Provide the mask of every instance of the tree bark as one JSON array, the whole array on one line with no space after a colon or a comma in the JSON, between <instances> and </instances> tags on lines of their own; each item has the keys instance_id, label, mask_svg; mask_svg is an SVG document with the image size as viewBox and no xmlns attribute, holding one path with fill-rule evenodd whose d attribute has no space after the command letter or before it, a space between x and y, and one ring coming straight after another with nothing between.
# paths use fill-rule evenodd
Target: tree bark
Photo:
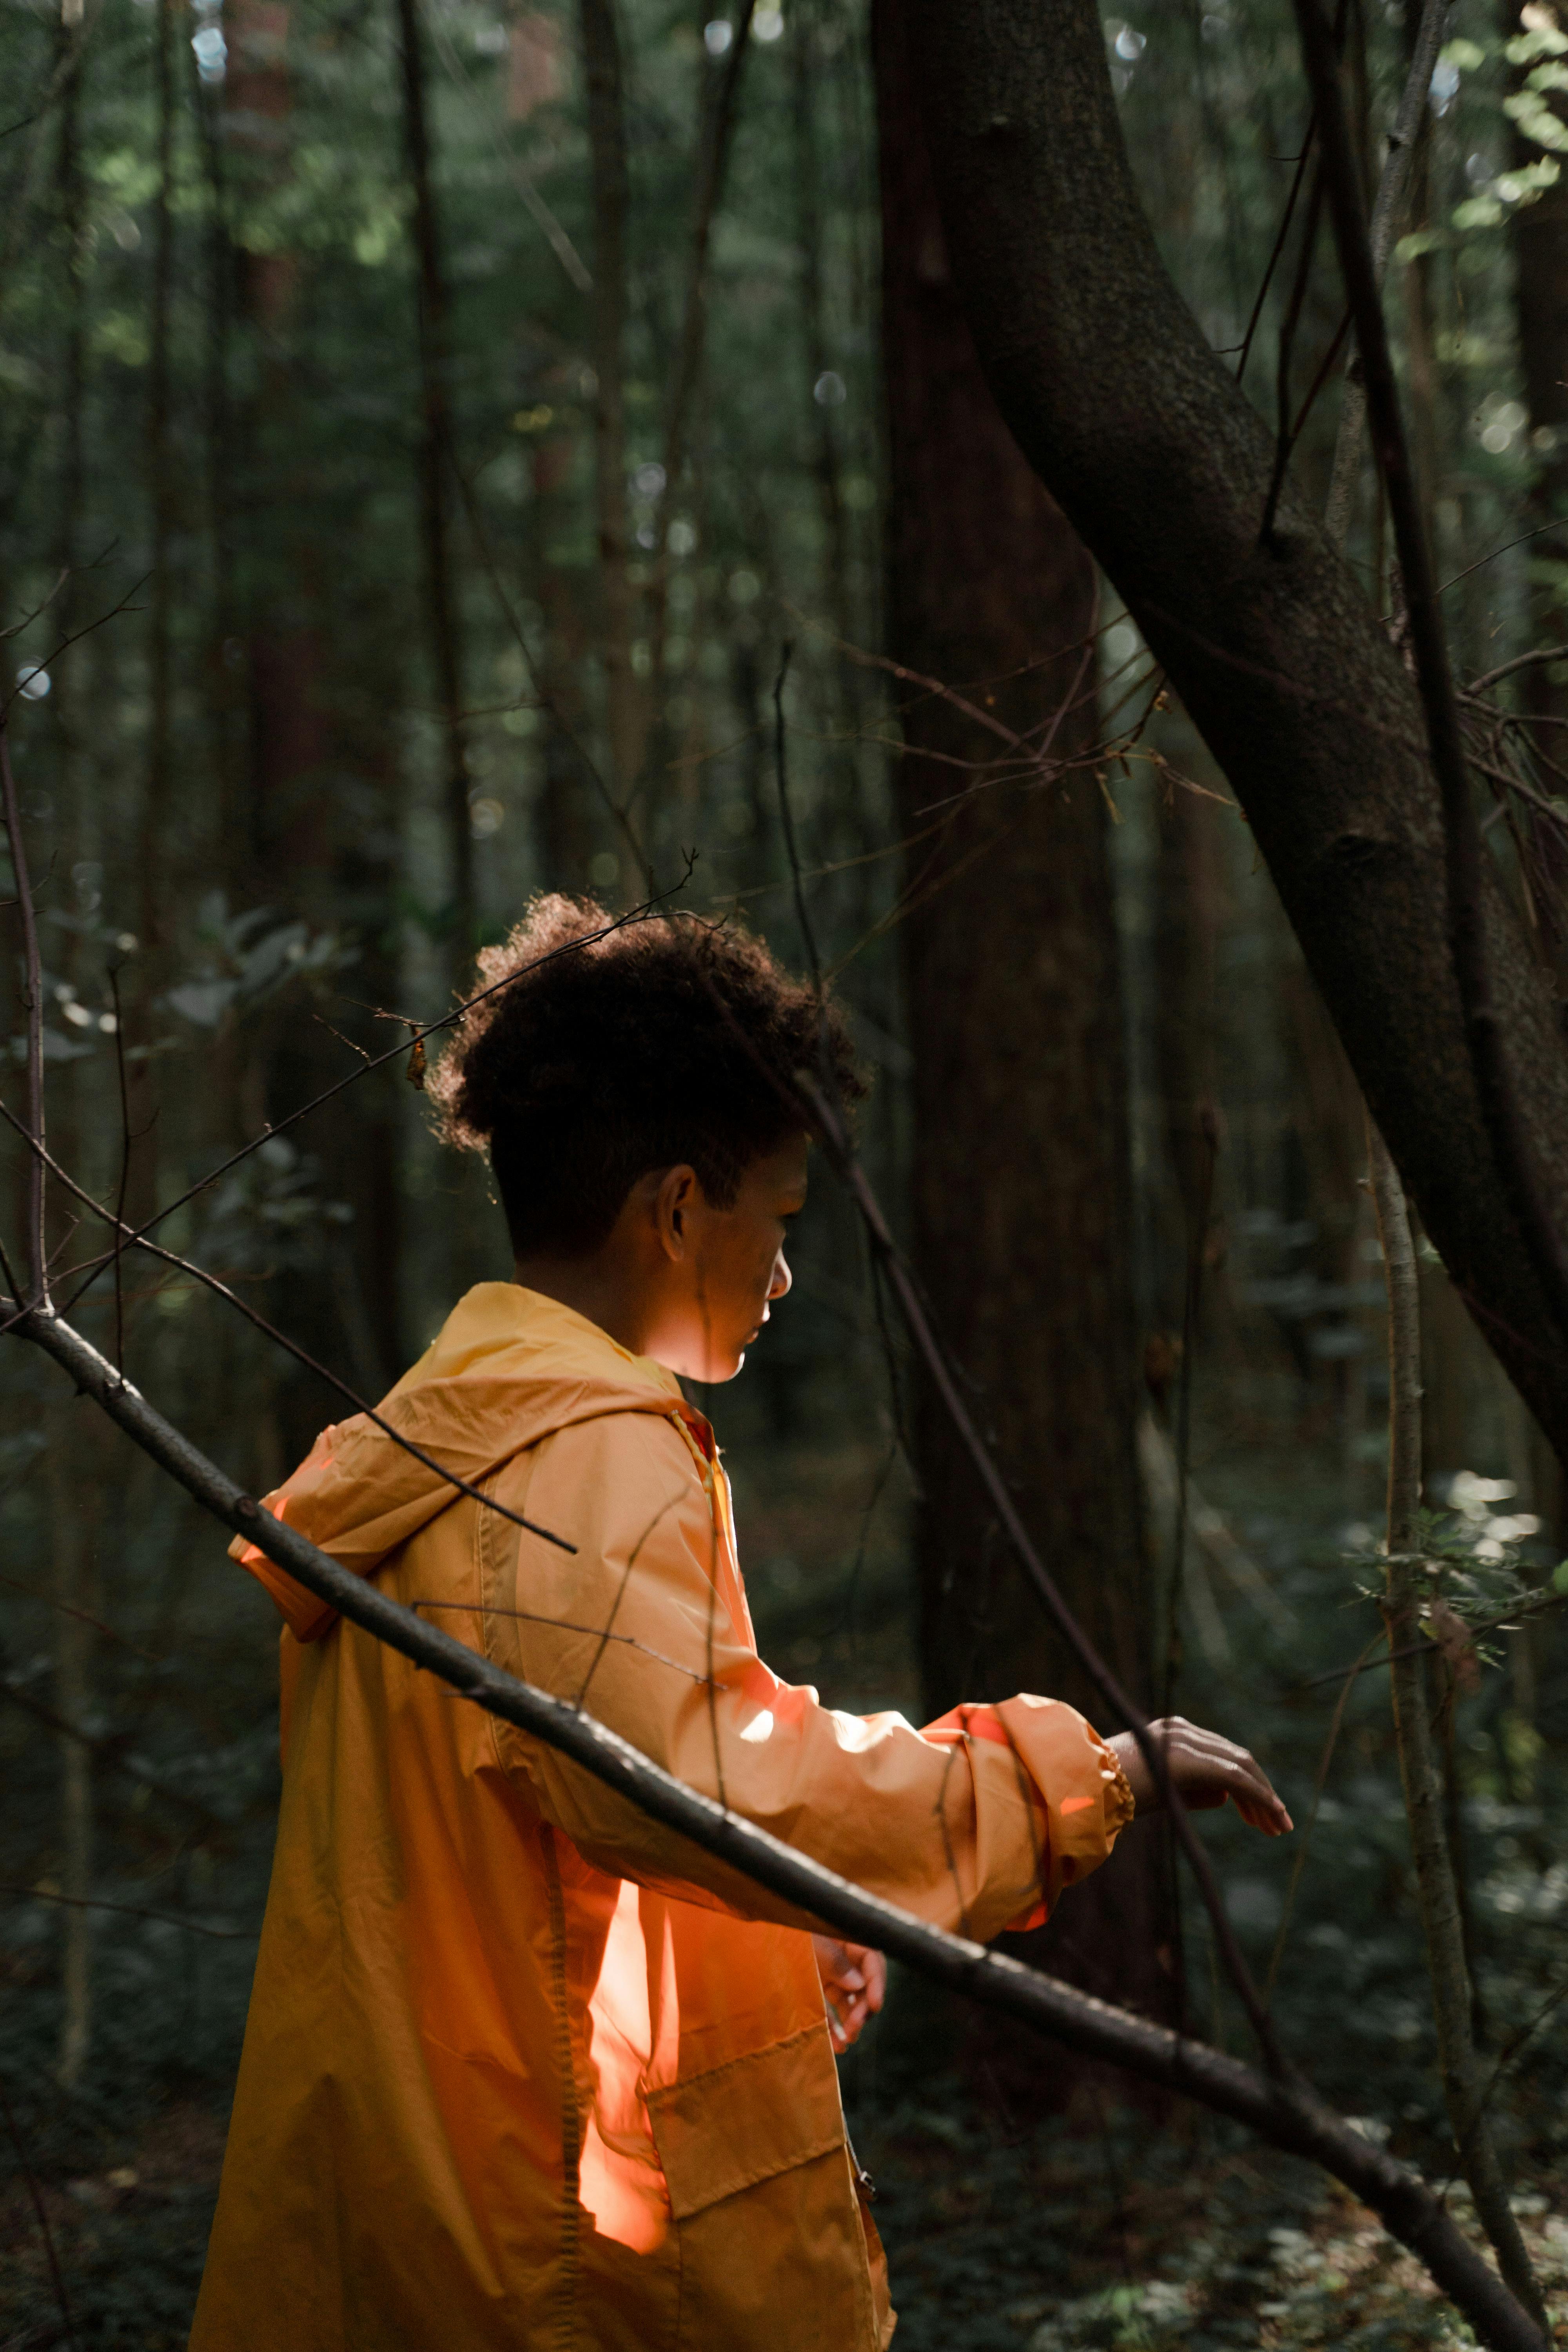
<instances>
[{"instance_id":1,"label":"tree bark","mask_svg":"<svg viewBox=\"0 0 1568 2352\"><path fill-rule=\"evenodd\" d=\"M944 219L987 377L1026 453L1116 583L1240 799L1373 1112L1433 1239L1484 1333L1561 1453L1568 1448L1568 1339L1550 1317L1501 1181L1478 1097L1448 945L1443 826L1419 701L1354 579L1288 486L1270 543L1260 536L1273 444L1168 279L1134 190L1111 95L1099 18L1085 0L1005 1L984 14L945 0L910 0L913 48ZM1568 1221L1568 1076L1558 1013L1494 875L1487 877L1487 952L1515 1076L1559 1222Z\"/></svg>"},{"instance_id":2,"label":"tree bark","mask_svg":"<svg viewBox=\"0 0 1568 2352\"><path fill-rule=\"evenodd\" d=\"M993 761L997 739L942 698L906 688L900 805L909 852L902 961L915 1062L912 1211L915 1262L1033 1532L1086 1629L1141 1705L1150 1698L1149 1598L1138 1501L1131 1210L1121 992L1102 794L1089 770L1050 785L1000 783L947 762ZM947 257L909 68L901 0L882 0L873 15L884 237L883 321L890 457L888 567L891 651L907 667L957 687L1020 733L1045 723L1076 690L1079 706L1060 719L1053 750L1083 751L1099 735L1094 660L1080 651L1094 625L1094 569L1071 529L1032 476L986 388ZM946 1412L928 1391L920 1403L921 1640L929 1704L1031 1686L1102 1713L1014 1571ZM1160 1865L1154 1843L1138 1840L1071 1911L1070 1945L1048 1929L1050 1960L1097 1991L1162 2006ZM973 784L932 839L930 809Z\"/></svg>"}]
</instances>

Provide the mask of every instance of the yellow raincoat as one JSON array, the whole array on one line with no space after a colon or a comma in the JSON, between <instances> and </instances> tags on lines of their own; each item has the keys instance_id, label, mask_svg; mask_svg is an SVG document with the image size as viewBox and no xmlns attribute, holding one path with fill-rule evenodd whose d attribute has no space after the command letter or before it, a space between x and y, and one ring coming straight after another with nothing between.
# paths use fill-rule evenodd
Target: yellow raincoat
<instances>
[{"instance_id":1,"label":"yellow raincoat","mask_svg":"<svg viewBox=\"0 0 1568 2352\"><path fill-rule=\"evenodd\" d=\"M637 1810L574 1764L470 1705L314 1600L253 1549L235 1546L281 1608L283 1791L277 1849L218 2204L192 2342L202 2352L871 2352L893 2331L879 2245L856 2191L815 1956L800 1916ZM857 1719L777 1679L757 1655L711 1432L670 1376L553 1300L498 1282L472 1289L384 1407L394 1424L486 1494L576 1545L563 1551L455 1492L363 1417L330 1429L269 1506L300 1532L522 1679L583 1703L658 1762L863 1885L927 1919L986 1937L1101 1862L1132 1806L1114 1758L1076 1712L1039 1697L962 1711L921 1735L894 1713Z\"/></svg>"}]
</instances>

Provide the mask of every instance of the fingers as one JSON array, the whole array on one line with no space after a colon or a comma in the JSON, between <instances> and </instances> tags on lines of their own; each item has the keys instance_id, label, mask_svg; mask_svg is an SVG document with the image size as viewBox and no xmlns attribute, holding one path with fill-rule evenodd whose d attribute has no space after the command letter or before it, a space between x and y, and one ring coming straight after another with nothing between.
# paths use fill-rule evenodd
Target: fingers
<instances>
[{"instance_id":1,"label":"fingers","mask_svg":"<svg viewBox=\"0 0 1568 2352\"><path fill-rule=\"evenodd\" d=\"M1218 1734L1177 1717L1162 1718L1150 1726L1170 1780L1189 1810L1212 1810L1233 1801L1246 1822L1268 1835L1282 1835L1293 1827L1289 1813L1250 1752ZM1133 1780L1134 1795L1140 1808L1160 1801L1152 1784L1146 1800ZM1124 1734L1114 1744L1119 1751L1132 1736ZM1144 1781L1152 1780L1144 1768Z\"/></svg>"},{"instance_id":2,"label":"fingers","mask_svg":"<svg viewBox=\"0 0 1568 2352\"><path fill-rule=\"evenodd\" d=\"M1249 1751L1215 1733L1184 1724L1178 1784L1188 1802L1216 1807L1230 1799L1249 1824L1270 1835L1285 1834L1293 1826L1290 1816L1263 1770Z\"/></svg>"},{"instance_id":3,"label":"fingers","mask_svg":"<svg viewBox=\"0 0 1568 2352\"><path fill-rule=\"evenodd\" d=\"M819 1974L822 1979L831 2039L837 2053L847 2049L858 2037L868 2016L881 2010L885 1998L887 1972L885 1956L870 1948L815 1935L813 1940Z\"/></svg>"}]
</instances>

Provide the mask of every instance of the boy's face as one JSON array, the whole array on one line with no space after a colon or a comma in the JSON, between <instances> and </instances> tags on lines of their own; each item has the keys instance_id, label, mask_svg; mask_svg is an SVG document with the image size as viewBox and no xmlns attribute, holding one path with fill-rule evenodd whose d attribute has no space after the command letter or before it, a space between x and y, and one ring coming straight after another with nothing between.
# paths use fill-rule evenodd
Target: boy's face
<instances>
[{"instance_id":1,"label":"boy's face","mask_svg":"<svg viewBox=\"0 0 1568 2352\"><path fill-rule=\"evenodd\" d=\"M770 1303L786 1294L793 1279L784 1255L789 1224L805 1204L809 1139L803 1133L750 1163L730 1208L714 1208L689 1168L666 1171L654 1204L666 1271L642 1351L685 1377L708 1384L727 1381L740 1370L747 1349L769 1318Z\"/></svg>"}]
</instances>

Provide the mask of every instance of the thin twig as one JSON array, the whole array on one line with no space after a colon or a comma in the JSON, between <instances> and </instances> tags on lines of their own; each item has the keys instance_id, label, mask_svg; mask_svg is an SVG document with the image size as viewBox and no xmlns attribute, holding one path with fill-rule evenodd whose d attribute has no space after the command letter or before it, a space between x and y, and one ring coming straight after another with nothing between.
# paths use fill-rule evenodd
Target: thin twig
<instances>
[{"instance_id":1,"label":"thin twig","mask_svg":"<svg viewBox=\"0 0 1568 2352\"><path fill-rule=\"evenodd\" d=\"M1275 457L1259 532L1264 545L1275 546L1274 520L1292 446L1289 372L1294 339L1309 286L1321 215L1325 178L1321 168L1314 174L1295 275L1279 335L1276 372L1277 429Z\"/></svg>"},{"instance_id":2,"label":"thin twig","mask_svg":"<svg viewBox=\"0 0 1568 2352\"><path fill-rule=\"evenodd\" d=\"M911 1338L1028 1582L1088 1677L1115 1716L1127 1724L1171 1814L1175 1835L1191 1866L1211 1920L1218 1951L1258 2037L1270 2072L1283 2079L1291 2073L1238 1945L1207 1854L1167 1770L1163 1749L1149 1721L1099 1653L1071 1611L1024 1526L1014 1496L973 1423L910 1273L833 1106L814 1078L802 1077L802 1090L816 1114L818 1132L832 1161L856 1201Z\"/></svg>"},{"instance_id":3,"label":"thin twig","mask_svg":"<svg viewBox=\"0 0 1568 2352\"><path fill-rule=\"evenodd\" d=\"M787 775L785 730L783 696L794 649L792 642L786 640L782 646L780 667L773 685L775 773L782 828L790 866L797 919L811 969L814 990L820 1005L823 994L823 974L814 929L807 914Z\"/></svg>"},{"instance_id":4,"label":"thin twig","mask_svg":"<svg viewBox=\"0 0 1568 2352\"><path fill-rule=\"evenodd\" d=\"M0 2079L0 2107L24 2178L45 2248L53 2289L68 2340L74 2347L79 2343L54 2241L40 2189L2 2081Z\"/></svg>"},{"instance_id":5,"label":"thin twig","mask_svg":"<svg viewBox=\"0 0 1568 2352\"><path fill-rule=\"evenodd\" d=\"M0 715L0 807L8 837L24 948L24 992L27 1016L26 1054L27 1132L41 1150L45 1138L43 1074L41 961L7 728ZM28 1305L49 1303L44 1167L37 1153L29 1161L27 1186L27 1223Z\"/></svg>"},{"instance_id":6,"label":"thin twig","mask_svg":"<svg viewBox=\"0 0 1568 2352\"><path fill-rule=\"evenodd\" d=\"M1318 1769L1310 1811L1299 1838L1265 1985L1265 1996L1271 2000L1282 1958L1300 1882L1308 1859L1326 1784L1349 1699L1356 1678L1383 1636L1381 1632L1373 1635L1348 1672L1332 1716Z\"/></svg>"},{"instance_id":7,"label":"thin twig","mask_svg":"<svg viewBox=\"0 0 1568 2352\"><path fill-rule=\"evenodd\" d=\"M1173 1833L1190 1864L1212 1922L1216 1947L1256 2033L1270 2072L1285 2078L1288 2063L1238 1945L1208 1860L1166 1767L1162 1743L1071 1612L1024 1526L1010 1489L959 1392L953 1369L939 1339L914 1276L898 1247L850 1142L826 1053L820 1077L799 1074L800 1098L809 1108L831 1164L860 1213L873 1257L887 1276L913 1343L993 1504L1005 1534L1031 1586L1100 1696L1132 1732L1171 1816ZM712 1002L768 1083L784 1091L715 989ZM797 907L815 964L816 949L802 893L797 890ZM781 758L779 783L787 812L787 780ZM786 850L795 857L792 825L785 830Z\"/></svg>"},{"instance_id":8,"label":"thin twig","mask_svg":"<svg viewBox=\"0 0 1568 2352\"><path fill-rule=\"evenodd\" d=\"M0 1675L0 1696L47 1728L86 1748L106 1765L166 1801L184 1809L213 1830L226 1829L229 1824L203 1800L163 1780L132 1755L125 1753L126 1742L135 1735L132 1730L108 1734L95 1733L59 1713L9 1677Z\"/></svg>"},{"instance_id":9,"label":"thin twig","mask_svg":"<svg viewBox=\"0 0 1568 2352\"><path fill-rule=\"evenodd\" d=\"M141 1240L267 1143L316 1112L376 1068L406 1056L410 1047L461 1022L472 1008L558 957L585 950L621 929L651 918L656 908L684 887L692 869L689 858L685 872L668 890L653 895L595 931L574 939L471 994L449 1012L415 1029L412 1036L373 1056L243 1144L174 1200L162 1206L133 1236ZM112 1254L106 1254L86 1275L66 1307L70 1312L97 1276L111 1263Z\"/></svg>"},{"instance_id":10,"label":"thin twig","mask_svg":"<svg viewBox=\"0 0 1568 2352\"><path fill-rule=\"evenodd\" d=\"M501 135L497 132L465 64L447 29L439 7L423 11L442 61L451 78L469 101L476 116L489 129L495 154L517 187L526 208L554 252L568 278L579 292L591 292L594 278L562 223L539 191L533 178Z\"/></svg>"},{"instance_id":11,"label":"thin twig","mask_svg":"<svg viewBox=\"0 0 1568 2352\"><path fill-rule=\"evenodd\" d=\"M218 1927L183 1915L171 1914L103 1899L71 1896L56 1890L14 1883L0 1882L0 1895L48 1902L78 1909L110 1912L174 1927L194 1933L219 1939L255 1940L261 1931Z\"/></svg>"},{"instance_id":12,"label":"thin twig","mask_svg":"<svg viewBox=\"0 0 1568 2352\"><path fill-rule=\"evenodd\" d=\"M1188 1517L1192 1402L1204 1265L1218 1150L1218 1124L1212 1104L1205 1100L1195 1110L1194 1125L1203 1148L1202 1172L1192 1218L1184 1300L1182 1360L1178 1394L1176 1453L1176 1503L1166 1622L1166 1663L1163 1713L1173 1711L1180 1657L1180 1612Z\"/></svg>"},{"instance_id":13,"label":"thin twig","mask_svg":"<svg viewBox=\"0 0 1568 2352\"><path fill-rule=\"evenodd\" d=\"M953 1369L939 1339L912 1272L901 1255L849 1140L840 1105L815 1076L801 1072L797 1080L803 1108L808 1107L830 1161L860 1213L870 1248L897 1298L907 1329L985 1490L1026 1579L1105 1702L1131 1730L1171 1816L1174 1833L1186 1856L1213 1923L1216 1947L1248 2015L1271 2073L1286 2078L1288 2064L1235 1937L1205 1851L1197 1838L1149 1721L1114 1676L1068 1604L1028 1535L1009 1488L960 1395ZM711 991L716 1008L756 1061L763 1078L782 1090L716 991ZM833 1074L825 1058L822 1077L830 1087Z\"/></svg>"},{"instance_id":14,"label":"thin twig","mask_svg":"<svg viewBox=\"0 0 1568 2352\"><path fill-rule=\"evenodd\" d=\"M1452 0L1425 0L1417 36L1394 122L1388 134L1387 151L1373 205L1369 237L1374 278L1380 286L1402 220L1415 144L1425 133L1431 85ZM1366 403L1361 371L1353 360L1346 374L1325 515L1325 529L1335 544L1342 547L1348 533L1359 466Z\"/></svg>"},{"instance_id":15,"label":"thin twig","mask_svg":"<svg viewBox=\"0 0 1568 2352\"><path fill-rule=\"evenodd\" d=\"M161 1665L171 1663L165 1655L148 1651L100 1619L50 1594L0 1571L0 1584L60 1614L68 1615L86 1624L116 1644L123 1647L151 1664Z\"/></svg>"},{"instance_id":16,"label":"thin twig","mask_svg":"<svg viewBox=\"0 0 1568 2352\"><path fill-rule=\"evenodd\" d=\"M709 261L712 227L723 187L734 125L741 77L749 48L755 0L740 0L729 48L705 111L696 193L685 304L666 425L663 453L664 480L657 504L649 633L654 677L663 676L668 585L668 529L686 460L692 410L704 356Z\"/></svg>"},{"instance_id":17,"label":"thin twig","mask_svg":"<svg viewBox=\"0 0 1568 2352\"><path fill-rule=\"evenodd\" d=\"M1479 1621L1464 1620L1467 1632L1472 1638L1495 1631L1512 1631L1568 1603L1568 1593L1553 1592L1518 1606L1496 1617ZM1397 1659L1431 1654L1432 1636L1427 1635L1372 1664L1373 1672L1393 1664ZM1353 1664L1309 1678L1295 1686L1303 1692L1352 1676L1362 1670L1363 1661L1359 1659Z\"/></svg>"},{"instance_id":18,"label":"thin twig","mask_svg":"<svg viewBox=\"0 0 1568 2352\"><path fill-rule=\"evenodd\" d=\"M1528 667L1554 662L1568 662L1568 646L1560 646L1536 647L1519 655L1471 681L1463 691L1467 697L1478 696L1504 678Z\"/></svg>"},{"instance_id":19,"label":"thin twig","mask_svg":"<svg viewBox=\"0 0 1568 2352\"><path fill-rule=\"evenodd\" d=\"M117 970L111 968L109 974L115 1016L115 1049L121 1134L121 1151L115 1213L116 1244L114 1256L114 1303L116 1364L123 1373L124 1361L123 1283L122 1279L124 1220L132 1145L123 1032L123 1018Z\"/></svg>"},{"instance_id":20,"label":"thin twig","mask_svg":"<svg viewBox=\"0 0 1568 2352\"><path fill-rule=\"evenodd\" d=\"M143 609L132 604L131 600L147 583L150 574L137 579L117 604L58 639L36 667L48 672L68 649L122 614L136 614ZM19 682L9 693L0 698L0 724L7 720L12 708L23 690Z\"/></svg>"},{"instance_id":21,"label":"thin twig","mask_svg":"<svg viewBox=\"0 0 1568 2352\"><path fill-rule=\"evenodd\" d=\"M60 1183L115 1230L117 1253L131 1245L183 1273L228 1304L264 1335L349 1402L355 1410L403 1450L462 1495L564 1551L574 1555L578 1548L563 1537L510 1509L444 1465L394 1424L345 1381L311 1355L205 1268L124 1225L120 1218L98 1202L42 1146L37 1145L1 1098L0 1116L19 1134Z\"/></svg>"},{"instance_id":22,"label":"thin twig","mask_svg":"<svg viewBox=\"0 0 1568 2352\"><path fill-rule=\"evenodd\" d=\"M1315 139L1315 114L1310 116L1277 235L1258 289L1239 351L1236 380L1238 386L1242 381L1274 274L1282 257Z\"/></svg>"}]
</instances>

